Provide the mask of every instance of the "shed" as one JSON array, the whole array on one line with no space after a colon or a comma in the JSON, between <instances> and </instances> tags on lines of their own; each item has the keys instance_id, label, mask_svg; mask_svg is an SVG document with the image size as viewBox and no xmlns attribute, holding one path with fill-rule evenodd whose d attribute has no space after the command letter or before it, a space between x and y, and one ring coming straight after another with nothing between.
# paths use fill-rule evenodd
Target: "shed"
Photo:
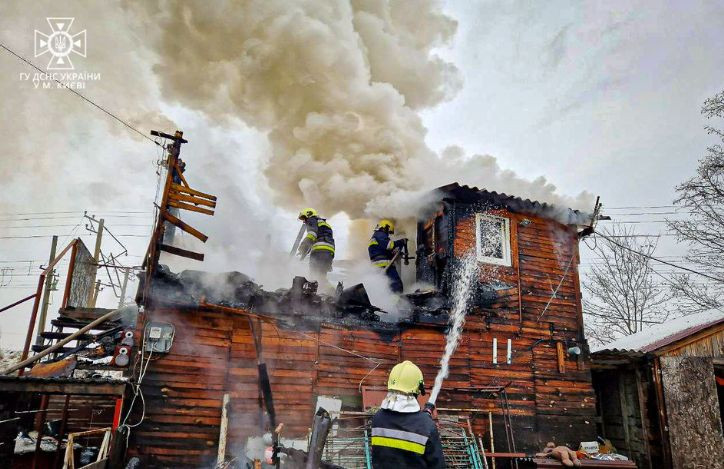
<instances>
[{"instance_id":1,"label":"shed","mask_svg":"<svg viewBox=\"0 0 724 469\"><path fill-rule=\"evenodd\" d=\"M592 353L593 384L597 395L597 408L599 433L609 438L621 452L629 455L643 468L682 468L699 467L724 468L724 438L722 431L724 392L724 311L716 309L675 319L597 348Z\"/></svg>"}]
</instances>

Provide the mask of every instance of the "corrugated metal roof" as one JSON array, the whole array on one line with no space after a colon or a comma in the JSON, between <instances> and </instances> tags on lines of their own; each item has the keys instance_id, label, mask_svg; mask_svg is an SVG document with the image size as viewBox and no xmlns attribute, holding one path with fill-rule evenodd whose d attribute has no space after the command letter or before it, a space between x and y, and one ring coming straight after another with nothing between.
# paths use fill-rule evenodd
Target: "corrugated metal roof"
<instances>
[{"instance_id":1,"label":"corrugated metal roof","mask_svg":"<svg viewBox=\"0 0 724 469\"><path fill-rule=\"evenodd\" d=\"M607 344L591 348L593 353L627 352L632 351L646 353L652 352L683 339L705 329L724 323L724 310L714 309L707 311L682 317L654 326L632 335L621 338Z\"/></svg>"},{"instance_id":2,"label":"corrugated metal roof","mask_svg":"<svg viewBox=\"0 0 724 469\"><path fill-rule=\"evenodd\" d=\"M515 212L528 213L556 220L565 224L588 225L591 219L591 214L586 213L564 207L560 207L523 198L469 186L456 183L440 186L437 190L463 202L486 202L503 207Z\"/></svg>"}]
</instances>

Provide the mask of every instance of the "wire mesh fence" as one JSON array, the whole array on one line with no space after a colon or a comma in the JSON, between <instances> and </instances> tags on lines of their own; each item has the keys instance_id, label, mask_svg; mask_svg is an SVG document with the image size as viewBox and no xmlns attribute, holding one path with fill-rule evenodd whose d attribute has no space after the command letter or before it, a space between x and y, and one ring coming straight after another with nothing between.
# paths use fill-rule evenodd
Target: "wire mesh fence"
<instances>
[{"instance_id":1,"label":"wire mesh fence","mask_svg":"<svg viewBox=\"0 0 724 469\"><path fill-rule=\"evenodd\" d=\"M327 462L341 466L348 469L371 469L371 449L369 419L365 420L364 424L354 427L338 427L331 432L326 442L323 459ZM474 437L470 435L465 424L458 417L441 416L438 421L438 427L447 467L482 469L486 466Z\"/></svg>"}]
</instances>

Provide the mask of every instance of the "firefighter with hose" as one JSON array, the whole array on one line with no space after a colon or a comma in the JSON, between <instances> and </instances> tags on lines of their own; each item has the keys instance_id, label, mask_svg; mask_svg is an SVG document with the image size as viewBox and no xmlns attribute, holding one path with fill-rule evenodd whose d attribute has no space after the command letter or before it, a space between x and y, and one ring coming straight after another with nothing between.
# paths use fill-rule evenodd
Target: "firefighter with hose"
<instances>
[{"instance_id":1,"label":"firefighter with hose","mask_svg":"<svg viewBox=\"0 0 724 469\"><path fill-rule=\"evenodd\" d=\"M386 219L382 219L376 226L368 246L368 252L370 259L374 266L383 269L386 276L388 277L390 288L394 293L402 293L403 289L403 283L394 263L397 254L407 247L407 239L401 239L394 241L390 240L390 235L394 234L395 228L393 221Z\"/></svg>"},{"instance_id":2,"label":"firefighter with hose","mask_svg":"<svg viewBox=\"0 0 724 469\"><path fill-rule=\"evenodd\" d=\"M306 229L306 235L299 245L297 253L302 260L309 254L310 270L311 277L321 283L326 282L327 274L331 270L335 252L335 245L332 227L327 223L326 219L320 217L315 209L311 208L306 208L300 211L298 219L303 222Z\"/></svg>"},{"instance_id":3,"label":"firefighter with hose","mask_svg":"<svg viewBox=\"0 0 724 469\"><path fill-rule=\"evenodd\" d=\"M429 468L445 468L445 463L440 438L435 424L430 413L435 406L427 406L423 412L416 397L424 392L423 372L411 361L405 361L394 366L390 373L388 381L388 393L382 403L379 411L373 416L371 424L372 465L376 469Z\"/></svg>"}]
</instances>

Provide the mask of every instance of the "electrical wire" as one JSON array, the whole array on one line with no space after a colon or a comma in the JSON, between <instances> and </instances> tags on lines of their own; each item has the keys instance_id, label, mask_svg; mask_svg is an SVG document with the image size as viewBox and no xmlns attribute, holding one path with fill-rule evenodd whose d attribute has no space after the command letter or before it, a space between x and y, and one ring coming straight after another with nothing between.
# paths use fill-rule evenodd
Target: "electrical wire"
<instances>
[{"instance_id":1,"label":"electrical wire","mask_svg":"<svg viewBox=\"0 0 724 469\"><path fill-rule=\"evenodd\" d=\"M145 412L146 408L145 401L141 387L142 382L152 358L153 350L152 346L144 368L145 336L145 332L141 343L139 377L137 383L132 385L134 394L125 417L119 427L124 427L128 430L126 436L127 444L130 436L131 429L139 426L145 418ZM135 424L128 424L127 422L133 410L136 400L138 396L140 396L142 405L142 413L140 418Z\"/></svg>"},{"instance_id":2,"label":"electrical wire","mask_svg":"<svg viewBox=\"0 0 724 469\"><path fill-rule=\"evenodd\" d=\"M649 259L669 266L701 276L715 281L720 283L724 283L724 279L712 276L686 267L669 262L641 252L617 242L613 237L597 232L595 233L617 246L621 248Z\"/></svg>"},{"instance_id":3,"label":"electrical wire","mask_svg":"<svg viewBox=\"0 0 724 469\"><path fill-rule=\"evenodd\" d=\"M95 107L140 136L156 145L161 146L161 144L106 109L93 101L74 89L57 79L51 77L51 80L55 82L61 86L82 99L91 105ZM47 73L30 61L12 50L2 43L0 43L0 47L23 62L35 69L39 72L45 74Z\"/></svg>"},{"instance_id":4,"label":"electrical wire","mask_svg":"<svg viewBox=\"0 0 724 469\"><path fill-rule=\"evenodd\" d=\"M657 206L632 206L610 207L604 207L604 209L609 210L632 209L657 209L668 208L679 207L676 205L659 205Z\"/></svg>"},{"instance_id":5,"label":"electrical wire","mask_svg":"<svg viewBox=\"0 0 724 469\"><path fill-rule=\"evenodd\" d=\"M69 214L75 214L81 212L78 210L73 210L71 211L61 211L39 212L0 212L0 216L15 216L46 215ZM132 213L142 213L140 214L152 213L149 211L140 211L118 210L86 210L86 212L101 214L112 214L119 213L123 214Z\"/></svg>"},{"instance_id":6,"label":"electrical wire","mask_svg":"<svg viewBox=\"0 0 724 469\"><path fill-rule=\"evenodd\" d=\"M61 227L72 227L76 225L70 224L55 224L53 225L31 225L11 226L2 227L5 229L19 229L28 228L26 229L34 228L38 228ZM146 224L118 224L113 227L123 226L121 227L147 227L151 225Z\"/></svg>"},{"instance_id":7,"label":"electrical wire","mask_svg":"<svg viewBox=\"0 0 724 469\"><path fill-rule=\"evenodd\" d=\"M572 262L575 257L575 250L571 255L571 256L564 272L557 286L546 304L544 308L537 318L537 322L539 322L546 312L550 305L553 299L556 298L558 291L562 285L563 282L572 264Z\"/></svg>"},{"instance_id":8,"label":"electrical wire","mask_svg":"<svg viewBox=\"0 0 724 469\"><path fill-rule=\"evenodd\" d=\"M44 222L39 220L51 220L49 221L72 219L76 219L78 215L74 215L70 216L46 216L34 217L12 218L6 218L0 219L0 222L20 222L33 221L41 223ZM145 219L148 215L107 215L98 215L102 218L109 219L125 218L134 219ZM147 212L150 214L151 212Z\"/></svg>"},{"instance_id":9,"label":"electrical wire","mask_svg":"<svg viewBox=\"0 0 724 469\"><path fill-rule=\"evenodd\" d=\"M48 238L52 236L51 234L47 234L43 235L30 235L8 236L0 236L0 239L20 239L43 238ZM148 234L122 234L120 235L114 235L117 237L148 238ZM68 234L58 235L59 236L69 237L73 234L71 233Z\"/></svg>"}]
</instances>

